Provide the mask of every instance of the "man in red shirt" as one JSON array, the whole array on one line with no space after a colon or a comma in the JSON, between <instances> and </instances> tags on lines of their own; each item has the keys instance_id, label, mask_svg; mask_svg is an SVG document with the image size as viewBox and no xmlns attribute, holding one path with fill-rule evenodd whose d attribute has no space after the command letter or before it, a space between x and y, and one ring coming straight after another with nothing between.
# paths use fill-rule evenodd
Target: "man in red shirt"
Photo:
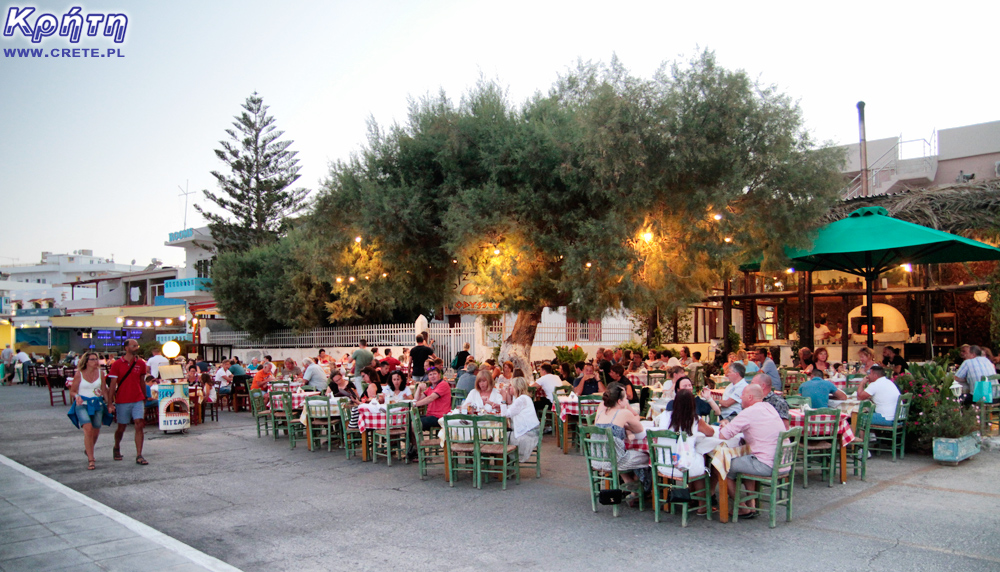
<instances>
[{"instance_id":1,"label":"man in red shirt","mask_svg":"<svg viewBox=\"0 0 1000 572\"><path fill-rule=\"evenodd\" d=\"M418 383L413 407L417 408L427 405L426 415L420 417L423 430L439 427L439 420L451 410L451 388L448 382L443 380L440 370L431 367L427 372L429 384ZM408 457L411 461L416 459L415 439L412 439ZM433 387L428 390L429 386Z\"/></svg>"},{"instance_id":2,"label":"man in red shirt","mask_svg":"<svg viewBox=\"0 0 1000 572\"><path fill-rule=\"evenodd\" d=\"M386 357L382 360L382 363L389 363L390 367L390 371L394 371L400 369L400 361L395 358L391 356L391 349L387 348L386 347L385 354Z\"/></svg>"},{"instance_id":3,"label":"man in red shirt","mask_svg":"<svg viewBox=\"0 0 1000 572\"><path fill-rule=\"evenodd\" d=\"M127 425L132 422L135 426L136 464L147 466L148 462L142 457L145 399L145 391L143 380L147 372L146 362L138 356L139 343L134 339L127 339L125 347L125 355L113 363L108 374L109 392L109 410L116 415L117 425L113 452L114 460L122 460L120 444Z\"/></svg>"}]
</instances>

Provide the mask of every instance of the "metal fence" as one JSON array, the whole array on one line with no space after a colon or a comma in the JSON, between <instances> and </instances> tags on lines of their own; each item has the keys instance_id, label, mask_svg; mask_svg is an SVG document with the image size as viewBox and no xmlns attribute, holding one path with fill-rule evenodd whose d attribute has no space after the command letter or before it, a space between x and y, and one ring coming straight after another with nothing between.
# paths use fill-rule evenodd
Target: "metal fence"
<instances>
[{"instance_id":1,"label":"metal fence","mask_svg":"<svg viewBox=\"0 0 1000 572\"><path fill-rule=\"evenodd\" d=\"M638 339L631 327L618 325L612 326L594 322L584 323L575 323L571 322L564 324L540 324L537 328L533 345L538 345L593 344L619 344ZM507 322L505 330L503 325L496 324L488 328L488 338L491 345L500 345L504 339L510 335L513 328L513 322Z\"/></svg>"}]
</instances>

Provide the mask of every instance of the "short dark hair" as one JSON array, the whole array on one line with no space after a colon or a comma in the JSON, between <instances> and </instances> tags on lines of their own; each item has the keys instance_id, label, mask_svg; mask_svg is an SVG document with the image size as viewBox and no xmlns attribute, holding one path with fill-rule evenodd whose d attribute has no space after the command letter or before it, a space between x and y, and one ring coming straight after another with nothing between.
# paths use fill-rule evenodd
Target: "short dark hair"
<instances>
[{"instance_id":1,"label":"short dark hair","mask_svg":"<svg viewBox=\"0 0 1000 572\"><path fill-rule=\"evenodd\" d=\"M365 339L361 339L360 341L359 339L359 346L367 346L367 342Z\"/></svg>"},{"instance_id":2,"label":"short dark hair","mask_svg":"<svg viewBox=\"0 0 1000 572\"><path fill-rule=\"evenodd\" d=\"M553 373L553 369L551 364L547 363L542 363L539 368L547 374L551 374Z\"/></svg>"},{"instance_id":3,"label":"short dark hair","mask_svg":"<svg viewBox=\"0 0 1000 572\"><path fill-rule=\"evenodd\" d=\"M416 343L419 344L423 342L424 341L424 337L420 334L416 335Z\"/></svg>"},{"instance_id":4,"label":"short dark hair","mask_svg":"<svg viewBox=\"0 0 1000 572\"><path fill-rule=\"evenodd\" d=\"M582 370L584 369L587 364L583 361L578 361L575 365L576 368Z\"/></svg>"},{"instance_id":5,"label":"short dark hair","mask_svg":"<svg viewBox=\"0 0 1000 572\"><path fill-rule=\"evenodd\" d=\"M619 375L619 376L623 376L624 374L624 368L621 364L616 364L611 367L611 371Z\"/></svg>"},{"instance_id":6,"label":"short dark hair","mask_svg":"<svg viewBox=\"0 0 1000 572\"><path fill-rule=\"evenodd\" d=\"M876 371L882 373L886 372L885 371L885 370L881 364L876 363L871 366L869 371Z\"/></svg>"},{"instance_id":7,"label":"short dark hair","mask_svg":"<svg viewBox=\"0 0 1000 572\"><path fill-rule=\"evenodd\" d=\"M264 355L264 358L268 361L273 361L271 355Z\"/></svg>"},{"instance_id":8,"label":"short dark hair","mask_svg":"<svg viewBox=\"0 0 1000 572\"><path fill-rule=\"evenodd\" d=\"M701 352L696 351L694 352L693 352L692 356L696 361L700 361L701 359Z\"/></svg>"}]
</instances>

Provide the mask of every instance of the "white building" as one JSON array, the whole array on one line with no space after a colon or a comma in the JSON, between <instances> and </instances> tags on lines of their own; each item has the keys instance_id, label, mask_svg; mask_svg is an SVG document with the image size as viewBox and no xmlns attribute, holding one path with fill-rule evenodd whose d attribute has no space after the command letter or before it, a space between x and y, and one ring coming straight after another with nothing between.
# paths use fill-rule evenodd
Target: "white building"
<instances>
[{"instance_id":1,"label":"white building","mask_svg":"<svg viewBox=\"0 0 1000 572\"><path fill-rule=\"evenodd\" d=\"M93 250L77 250L70 254L57 254L42 251L40 263L19 264L0 266L0 273L8 275L10 280L14 282L55 285L82 281L142 269L126 264L119 264L110 259L94 256Z\"/></svg>"}]
</instances>

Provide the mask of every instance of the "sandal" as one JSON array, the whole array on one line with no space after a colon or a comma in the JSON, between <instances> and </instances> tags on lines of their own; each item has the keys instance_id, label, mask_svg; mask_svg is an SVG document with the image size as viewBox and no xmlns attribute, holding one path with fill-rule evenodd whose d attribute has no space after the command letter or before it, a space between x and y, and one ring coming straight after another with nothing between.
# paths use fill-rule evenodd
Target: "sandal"
<instances>
[{"instance_id":1,"label":"sandal","mask_svg":"<svg viewBox=\"0 0 1000 572\"><path fill-rule=\"evenodd\" d=\"M756 518L759 514L757 510L752 510L748 513L744 514L739 514L739 519L750 520Z\"/></svg>"},{"instance_id":2,"label":"sandal","mask_svg":"<svg viewBox=\"0 0 1000 572\"><path fill-rule=\"evenodd\" d=\"M94 460L89 460L87 469L90 470L94 470L96 469L96 465Z\"/></svg>"},{"instance_id":3,"label":"sandal","mask_svg":"<svg viewBox=\"0 0 1000 572\"><path fill-rule=\"evenodd\" d=\"M121 454L120 448L118 447L114 447L113 450L113 458L115 461L119 461L123 460L123 456Z\"/></svg>"},{"instance_id":4,"label":"sandal","mask_svg":"<svg viewBox=\"0 0 1000 572\"><path fill-rule=\"evenodd\" d=\"M145 460L143 456L140 455L136 457L136 464L141 465L149 465L148 461Z\"/></svg>"}]
</instances>

